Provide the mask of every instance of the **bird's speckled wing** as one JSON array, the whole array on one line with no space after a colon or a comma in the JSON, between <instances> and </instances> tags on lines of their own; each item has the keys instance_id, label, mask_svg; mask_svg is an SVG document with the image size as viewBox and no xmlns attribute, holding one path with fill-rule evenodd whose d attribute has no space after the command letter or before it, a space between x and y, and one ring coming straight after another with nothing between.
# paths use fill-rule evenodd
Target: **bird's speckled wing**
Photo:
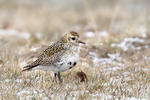
<instances>
[{"instance_id":1,"label":"bird's speckled wing","mask_svg":"<svg viewBox=\"0 0 150 100\"><path fill-rule=\"evenodd\" d=\"M60 42L57 42L53 44L47 48L47 49L42 52L42 53L35 62L32 62L36 65L35 63L38 63L38 65L49 66L59 61L62 55L65 53L66 49L69 49L64 46L66 45Z\"/></svg>"},{"instance_id":2,"label":"bird's speckled wing","mask_svg":"<svg viewBox=\"0 0 150 100\"><path fill-rule=\"evenodd\" d=\"M44 66L49 66L53 65L58 62L60 61L61 57L65 52L68 48L69 50L69 46L68 45L63 43L59 41L55 43L50 46L45 50L41 53L37 60L32 63L31 64L24 67L23 71L29 70L33 68L41 65Z\"/></svg>"}]
</instances>

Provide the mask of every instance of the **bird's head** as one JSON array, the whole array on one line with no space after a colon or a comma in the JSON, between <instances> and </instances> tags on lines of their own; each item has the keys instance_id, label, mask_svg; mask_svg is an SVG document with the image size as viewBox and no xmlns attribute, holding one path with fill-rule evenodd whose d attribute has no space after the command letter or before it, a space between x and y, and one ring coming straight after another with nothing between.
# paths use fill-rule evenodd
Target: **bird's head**
<instances>
[{"instance_id":1,"label":"bird's head","mask_svg":"<svg viewBox=\"0 0 150 100\"><path fill-rule=\"evenodd\" d=\"M62 38L63 42L77 44L81 44L79 43L84 44L86 43L81 41L79 39L79 34L76 32L72 31L64 35L63 40Z\"/></svg>"}]
</instances>

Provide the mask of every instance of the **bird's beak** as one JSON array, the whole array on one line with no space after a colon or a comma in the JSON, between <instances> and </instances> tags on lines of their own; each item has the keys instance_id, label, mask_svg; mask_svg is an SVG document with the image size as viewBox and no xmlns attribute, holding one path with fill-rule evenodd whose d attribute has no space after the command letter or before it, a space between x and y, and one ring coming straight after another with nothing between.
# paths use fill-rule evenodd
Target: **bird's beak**
<instances>
[{"instance_id":1,"label":"bird's beak","mask_svg":"<svg viewBox=\"0 0 150 100\"><path fill-rule=\"evenodd\" d=\"M79 40L78 42L82 44L87 44L84 42Z\"/></svg>"}]
</instances>

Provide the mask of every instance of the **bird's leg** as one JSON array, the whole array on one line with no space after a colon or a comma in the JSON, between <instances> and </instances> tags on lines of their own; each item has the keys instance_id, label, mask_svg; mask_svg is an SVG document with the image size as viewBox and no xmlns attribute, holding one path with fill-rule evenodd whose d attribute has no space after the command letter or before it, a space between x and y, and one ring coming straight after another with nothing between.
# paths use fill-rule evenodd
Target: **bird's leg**
<instances>
[{"instance_id":1,"label":"bird's leg","mask_svg":"<svg viewBox=\"0 0 150 100\"><path fill-rule=\"evenodd\" d=\"M62 83L62 78L61 80L60 72L58 72L58 78L60 83Z\"/></svg>"},{"instance_id":2,"label":"bird's leg","mask_svg":"<svg viewBox=\"0 0 150 100\"><path fill-rule=\"evenodd\" d=\"M57 73L54 73L54 81L56 82Z\"/></svg>"},{"instance_id":3,"label":"bird's leg","mask_svg":"<svg viewBox=\"0 0 150 100\"><path fill-rule=\"evenodd\" d=\"M54 76L56 80L57 73L54 73Z\"/></svg>"}]
</instances>

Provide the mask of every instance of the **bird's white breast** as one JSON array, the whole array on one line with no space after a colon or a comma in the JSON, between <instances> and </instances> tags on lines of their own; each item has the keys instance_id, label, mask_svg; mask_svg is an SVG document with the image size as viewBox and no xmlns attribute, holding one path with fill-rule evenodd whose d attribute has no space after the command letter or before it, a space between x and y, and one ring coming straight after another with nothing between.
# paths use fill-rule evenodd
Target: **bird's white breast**
<instances>
[{"instance_id":1,"label":"bird's white breast","mask_svg":"<svg viewBox=\"0 0 150 100\"><path fill-rule=\"evenodd\" d=\"M70 54L62 56L62 58L57 67L60 72L67 71L65 70L70 69L75 66L78 62L79 58L79 54L77 53L74 53Z\"/></svg>"},{"instance_id":2,"label":"bird's white breast","mask_svg":"<svg viewBox=\"0 0 150 100\"><path fill-rule=\"evenodd\" d=\"M79 59L80 48L75 46L70 49L71 50L66 51L66 52L61 58L60 62L58 62L58 66L57 67L60 72L66 71L67 69L71 69L73 67L78 63ZM62 66L59 66L60 65Z\"/></svg>"}]
</instances>

